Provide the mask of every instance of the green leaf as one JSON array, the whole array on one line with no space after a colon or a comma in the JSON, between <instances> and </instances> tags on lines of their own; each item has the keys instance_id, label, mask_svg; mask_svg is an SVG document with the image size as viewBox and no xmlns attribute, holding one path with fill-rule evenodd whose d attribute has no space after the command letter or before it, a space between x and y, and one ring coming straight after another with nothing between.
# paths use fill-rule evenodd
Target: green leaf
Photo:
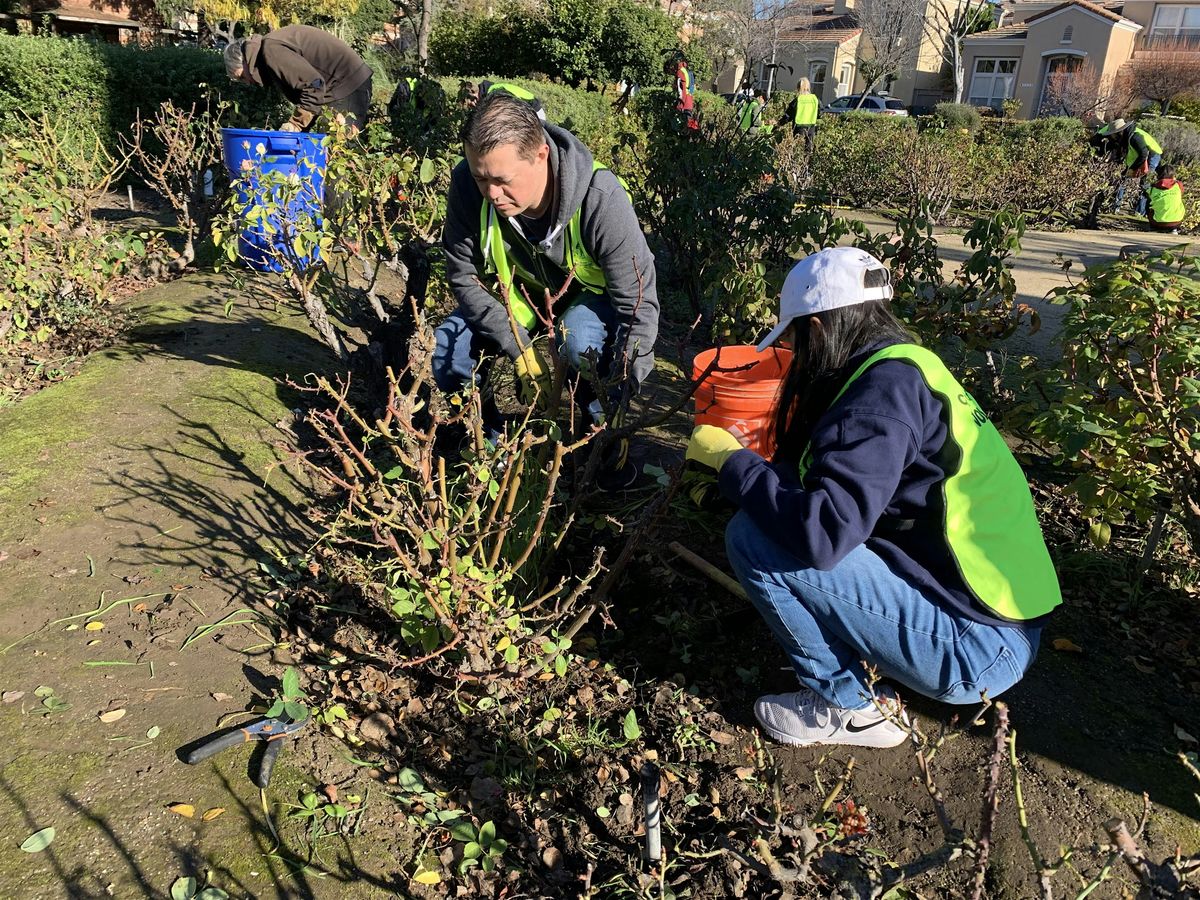
<instances>
[{"instance_id":1,"label":"green leaf","mask_svg":"<svg viewBox=\"0 0 1200 900\"><path fill-rule=\"evenodd\" d=\"M416 793L422 792L426 790L426 786L420 775L414 770L410 768L404 768L397 774L398 786L406 791Z\"/></svg>"},{"instance_id":2,"label":"green leaf","mask_svg":"<svg viewBox=\"0 0 1200 900\"><path fill-rule=\"evenodd\" d=\"M479 842L485 847L489 846L495 841L496 835L496 827L493 821L488 821L481 826L479 833Z\"/></svg>"},{"instance_id":3,"label":"green leaf","mask_svg":"<svg viewBox=\"0 0 1200 900\"><path fill-rule=\"evenodd\" d=\"M397 480L404 476L404 467L397 465L399 466L394 467L383 474L383 478L386 480Z\"/></svg>"},{"instance_id":4,"label":"green leaf","mask_svg":"<svg viewBox=\"0 0 1200 900\"><path fill-rule=\"evenodd\" d=\"M171 900L192 900L197 890L197 882L195 878L188 876L179 878L172 884L170 892Z\"/></svg>"},{"instance_id":5,"label":"green leaf","mask_svg":"<svg viewBox=\"0 0 1200 900\"><path fill-rule=\"evenodd\" d=\"M306 720L309 714L309 710L306 704L295 701L289 701L284 704L284 714L291 722L300 722Z\"/></svg>"},{"instance_id":6,"label":"green leaf","mask_svg":"<svg viewBox=\"0 0 1200 900\"><path fill-rule=\"evenodd\" d=\"M1089 538L1096 547L1101 548L1107 546L1111 539L1111 527L1107 522L1097 521L1092 523L1089 529Z\"/></svg>"},{"instance_id":7,"label":"green leaf","mask_svg":"<svg viewBox=\"0 0 1200 900\"><path fill-rule=\"evenodd\" d=\"M301 798L301 804L306 809L315 810L319 802L319 799L315 793L306 793Z\"/></svg>"},{"instance_id":8,"label":"green leaf","mask_svg":"<svg viewBox=\"0 0 1200 900\"><path fill-rule=\"evenodd\" d=\"M639 739L641 735L641 730L638 723L635 710L631 709L627 714L624 720L623 727L623 731L625 736L628 741L635 741Z\"/></svg>"},{"instance_id":9,"label":"green leaf","mask_svg":"<svg viewBox=\"0 0 1200 900\"><path fill-rule=\"evenodd\" d=\"M483 855L483 849L479 843L472 841L465 845L463 852L464 859L477 859Z\"/></svg>"},{"instance_id":10,"label":"green leaf","mask_svg":"<svg viewBox=\"0 0 1200 900\"><path fill-rule=\"evenodd\" d=\"M422 161L420 169L420 179L423 184L428 184L433 181L436 176L436 169L432 160L427 158Z\"/></svg>"},{"instance_id":11,"label":"green leaf","mask_svg":"<svg viewBox=\"0 0 1200 900\"><path fill-rule=\"evenodd\" d=\"M277 717L283 713L284 709L284 701L276 699L266 713L267 716L272 718Z\"/></svg>"},{"instance_id":12,"label":"green leaf","mask_svg":"<svg viewBox=\"0 0 1200 900\"><path fill-rule=\"evenodd\" d=\"M203 890L197 895L196 900L228 900L228 894L224 890L213 887L208 887Z\"/></svg>"},{"instance_id":13,"label":"green leaf","mask_svg":"<svg viewBox=\"0 0 1200 900\"><path fill-rule=\"evenodd\" d=\"M31 835L21 844L20 849L27 853L38 853L45 849L54 841L56 834L56 829L53 827L47 827L36 832Z\"/></svg>"},{"instance_id":14,"label":"green leaf","mask_svg":"<svg viewBox=\"0 0 1200 900\"><path fill-rule=\"evenodd\" d=\"M290 667L283 673L282 684L282 688L284 699L293 699L302 696L300 692L299 675L296 667Z\"/></svg>"},{"instance_id":15,"label":"green leaf","mask_svg":"<svg viewBox=\"0 0 1200 900\"><path fill-rule=\"evenodd\" d=\"M146 732L146 737L151 740L155 739L159 736L160 732L159 726L153 726Z\"/></svg>"},{"instance_id":16,"label":"green leaf","mask_svg":"<svg viewBox=\"0 0 1200 900\"><path fill-rule=\"evenodd\" d=\"M473 842L478 838L478 833L474 825L468 821L460 822L450 827L451 836L456 840L463 842Z\"/></svg>"}]
</instances>

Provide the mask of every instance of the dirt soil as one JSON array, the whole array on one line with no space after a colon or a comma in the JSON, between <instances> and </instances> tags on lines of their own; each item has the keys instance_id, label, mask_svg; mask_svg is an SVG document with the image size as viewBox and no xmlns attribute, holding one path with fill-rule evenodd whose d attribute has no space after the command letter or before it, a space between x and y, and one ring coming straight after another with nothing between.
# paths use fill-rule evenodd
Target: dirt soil
<instances>
[{"instance_id":1,"label":"dirt soil","mask_svg":"<svg viewBox=\"0 0 1200 900\"><path fill-rule=\"evenodd\" d=\"M685 565L669 547L676 540L723 568L722 513L700 513L683 497L663 516L610 609L579 637L568 677L549 685L494 692L403 672L389 663L398 640L325 557L307 552L325 510L285 452L297 443L295 409L303 400L277 380L324 367L329 359L301 322L255 292L223 316L228 283L198 276L145 293L133 309L142 322L128 344L91 356L78 375L0 412L0 724L5 738L0 760L0 895L40 898L165 897L185 874L241 897L681 897L858 896L848 887L891 864L905 865L942 846L941 832L911 750L800 750L763 745L753 728L753 697L795 685L763 624L738 600ZM1048 627L1038 664L1005 699L1015 728L1031 837L1047 858L1073 845L1072 864L1086 880L1102 869L1105 819L1138 820L1145 791L1154 803L1140 844L1152 860L1200 851L1200 787L1175 757L1200 735L1199 586L1165 563L1135 579L1137 542L1118 543L1103 554L1087 549L1049 479L1038 482L1068 601ZM323 711L340 704L348 717L311 725L286 747L264 800L248 777L250 753L241 747L189 768L176 751L274 694L287 665L296 665ZM991 743L989 720L946 741L932 769L954 826L975 833ZM1006 774L985 897L1028 898L1038 891ZM639 773L648 762L661 767L668 866L658 876L639 858L643 827ZM479 827L490 821L506 843L496 873L459 872L466 843L428 821L465 815ZM786 869L806 824L832 849L808 884L785 882L750 847L761 836ZM619 542L656 487L592 513L576 540ZM969 895L969 869L953 863L923 876L892 897ZM683 413L640 443L638 459L662 464L677 458L688 417ZM908 697L922 729L934 736L962 710ZM662 406L681 383L682 369L664 358L650 403ZM1118 865L1092 898L1131 895L1129 873ZM55 826L55 842L36 855L16 849L29 834ZM1066 867L1055 879L1056 897L1079 891L1079 879ZM314 814L306 815L303 798L324 786ZM195 808L190 818L166 808L179 802ZM854 757L845 785L821 812ZM106 724L98 715L121 709L126 714Z\"/></svg>"}]
</instances>

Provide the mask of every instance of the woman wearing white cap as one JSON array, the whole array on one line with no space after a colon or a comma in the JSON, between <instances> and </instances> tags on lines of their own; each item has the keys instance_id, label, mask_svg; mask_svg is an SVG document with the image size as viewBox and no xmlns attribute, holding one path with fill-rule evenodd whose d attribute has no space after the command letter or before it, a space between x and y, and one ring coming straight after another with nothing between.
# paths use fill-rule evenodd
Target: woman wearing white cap
<instances>
[{"instance_id":1,"label":"woman wearing white cap","mask_svg":"<svg viewBox=\"0 0 1200 900\"><path fill-rule=\"evenodd\" d=\"M949 703L976 703L983 692L993 698L1019 681L1035 657L1045 616L1061 602L1058 582L1040 530L1025 477L995 427L935 354L916 345L890 311L891 275L879 260L856 248L830 248L795 264L783 285L779 324L758 347L761 353L777 342L795 350L775 414L776 455L770 461L743 447L735 434L713 426L696 427L686 457L717 470L722 493L740 508L725 532L729 557L741 583L789 657L802 685L798 692L760 697L754 711L765 731L783 743L893 747L906 740L890 689L873 698L864 663L909 690Z\"/></svg>"}]
</instances>

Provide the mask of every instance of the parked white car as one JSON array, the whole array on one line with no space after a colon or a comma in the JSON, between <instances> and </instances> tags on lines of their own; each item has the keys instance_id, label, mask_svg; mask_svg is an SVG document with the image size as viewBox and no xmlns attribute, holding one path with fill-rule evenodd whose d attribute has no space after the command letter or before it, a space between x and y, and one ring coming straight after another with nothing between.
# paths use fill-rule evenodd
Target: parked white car
<instances>
[{"instance_id":1,"label":"parked white car","mask_svg":"<svg viewBox=\"0 0 1200 900\"><path fill-rule=\"evenodd\" d=\"M848 95L840 98L826 105L822 111L827 114L839 115L854 111L879 114L891 116L902 116L907 117L909 113L900 100L890 97L875 95L867 95L861 107L857 107L860 95Z\"/></svg>"}]
</instances>

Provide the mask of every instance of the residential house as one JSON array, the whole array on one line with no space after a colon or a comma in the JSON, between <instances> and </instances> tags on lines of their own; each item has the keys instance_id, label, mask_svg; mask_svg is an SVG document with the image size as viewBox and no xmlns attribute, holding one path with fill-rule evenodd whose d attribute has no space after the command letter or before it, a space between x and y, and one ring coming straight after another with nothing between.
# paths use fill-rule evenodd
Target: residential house
<instances>
[{"instance_id":1,"label":"residential house","mask_svg":"<svg viewBox=\"0 0 1200 900\"><path fill-rule=\"evenodd\" d=\"M1048 89L1054 80L1080 79L1099 88L1117 80L1122 68L1137 57L1153 58L1156 48L1195 41L1200 56L1200 5L1186 0L1128 0L1120 2L1013 0L1003 7L1002 28L970 36L965 41L964 63L967 100L975 105L999 107L1009 97L1020 101L1019 116L1030 117L1048 110Z\"/></svg>"},{"instance_id":2,"label":"residential house","mask_svg":"<svg viewBox=\"0 0 1200 900\"><path fill-rule=\"evenodd\" d=\"M823 104L845 95L862 91L865 86L860 70L862 61L872 57L872 49L856 18L856 4L868 4L872 0L833 0L832 4L816 5L810 13L795 16L786 23L779 42L775 61L792 68L792 75L776 73L776 88L792 90L800 76L809 78L813 90ZM932 28L922 27L920 31L919 45L899 78L886 87L888 93L910 106L921 108L930 107L945 98L947 93L945 66L942 53L944 41ZM739 64L727 68L718 78L717 91L733 92L744 81L745 67ZM927 22L930 8L935 4L957 5L961 0L920 0L913 12ZM771 71L761 64L755 75L756 86L766 88Z\"/></svg>"},{"instance_id":3,"label":"residential house","mask_svg":"<svg viewBox=\"0 0 1200 900\"><path fill-rule=\"evenodd\" d=\"M166 26L152 0L27 0L8 5L0 15L0 29L13 33L46 33L63 36L93 37L109 43L150 43L175 40L196 34L196 17L194 13L186 13L171 27Z\"/></svg>"}]
</instances>

